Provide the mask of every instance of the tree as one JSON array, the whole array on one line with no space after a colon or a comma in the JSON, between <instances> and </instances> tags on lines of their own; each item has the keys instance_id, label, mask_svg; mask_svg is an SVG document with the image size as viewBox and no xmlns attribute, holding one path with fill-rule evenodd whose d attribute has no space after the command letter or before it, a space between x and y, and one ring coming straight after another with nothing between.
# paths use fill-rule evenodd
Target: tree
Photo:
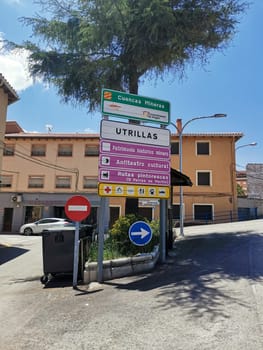
<instances>
[{"instance_id":1,"label":"tree","mask_svg":"<svg viewBox=\"0 0 263 350\"><path fill-rule=\"evenodd\" d=\"M39 42L27 41L19 45L14 43L13 46L28 49L31 53L29 57L30 74L34 77L39 77L45 81L57 87L59 94L65 102L87 105L89 111L94 111L100 105L101 91L103 87L137 94L139 83L148 78L164 77L166 73L171 72L174 79L182 76L186 65L199 61L205 65L212 51L224 49L235 34L238 17L246 10L247 2L239 0L38 0L41 10L48 18L42 16L38 14L32 18L21 18L25 24L32 27L33 38L39 38Z\"/></svg>"},{"instance_id":2,"label":"tree","mask_svg":"<svg viewBox=\"0 0 263 350\"><path fill-rule=\"evenodd\" d=\"M240 197L246 197L246 194L243 188L240 184L237 184L237 196Z\"/></svg>"},{"instance_id":3,"label":"tree","mask_svg":"<svg viewBox=\"0 0 263 350\"><path fill-rule=\"evenodd\" d=\"M100 104L102 87L138 94L138 86L142 79L164 77L165 73L172 72L174 79L183 74L186 65L199 61L205 65L211 52L225 48L234 35L238 21L238 16L244 12L248 4L241 0L38 0L42 11L48 18L38 15L32 18L22 18L25 24L32 27L34 38L40 38L39 43L27 41L20 45L14 44L10 46L19 47L30 51L29 62L30 73L34 77L40 77L45 81L56 86L59 94L65 102L87 105L89 111L94 111ZM126 213L138 212L138 199L128 199L126 203Z\"/></svg>"}]
</instances>

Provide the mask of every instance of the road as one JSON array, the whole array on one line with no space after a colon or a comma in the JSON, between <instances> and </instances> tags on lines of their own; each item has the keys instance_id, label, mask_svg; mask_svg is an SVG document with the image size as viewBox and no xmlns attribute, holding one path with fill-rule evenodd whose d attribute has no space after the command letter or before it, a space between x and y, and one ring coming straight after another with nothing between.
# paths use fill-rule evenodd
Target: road
<instances>
[{"instance_id":1,"label":"road","mask_svg":"<svg viewBox=\"0 0 263 350\"><path fill-rule=\"evenodd\" d=\"M11 350L15 349L66 350L84 349L99 350L158 350L220 350L263 350L263 219L248 222L192 227L185 228L185 239L178 240L166 263L158 266L152 273L112 280L101 284L80 285L78 290L73 290L71 281L61 279L44 286L39 281L42 271L41 237L28 237L12 235L0 235L0 255L1 259L0 274L0 322L1 326L0 339L0 349Z\"/></svg>"}]
</instances>

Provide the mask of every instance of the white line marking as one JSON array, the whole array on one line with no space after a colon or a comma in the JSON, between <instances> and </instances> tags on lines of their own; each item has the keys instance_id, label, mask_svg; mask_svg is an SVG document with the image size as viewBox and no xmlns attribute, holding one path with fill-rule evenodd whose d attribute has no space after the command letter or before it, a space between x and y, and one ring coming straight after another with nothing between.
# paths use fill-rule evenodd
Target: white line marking
<instances>
[{"instance_id":1,"label":"white line marking","mask_svg":"<svg viewBox=\"0 0 263 350\"><path fill-rule=\"evenodd\" d=\"M87 211L88 208L87 205L69 205L68 208L69 211Z\"/></svg>"}]
</instances>

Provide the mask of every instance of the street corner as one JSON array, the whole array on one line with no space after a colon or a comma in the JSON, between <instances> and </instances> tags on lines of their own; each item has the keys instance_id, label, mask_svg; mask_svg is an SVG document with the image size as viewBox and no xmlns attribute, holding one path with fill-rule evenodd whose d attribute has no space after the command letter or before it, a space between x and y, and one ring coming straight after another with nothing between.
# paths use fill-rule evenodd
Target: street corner
<instances>
[{"instance_id":1,"label":"street corner","mask_svg":"<svg viewBox=\"0 0 263 350\"><path fill-rule=\"evenodd\" d=\"M175 256L178 256L183 254L187 254L198 246L200 245L200 240L202 240L205 238L203 237L198 236L194 237L182 237L178 239L176 239L174 243L174 247L173 251L172 251Z\"/></svg>"},{"instance_id":2,"label":"street corner","mask_svg":"<svg viewBox=\"0 0 263 350\"><path fill-rule=\"evenodd\" d=\"M0 249L3 248L7 248L11 247L11 245L6 243L0 243Z\"/></svg>"},{"instance_id":3,"label":"street corner","mask_svg":"<svg viewBox=\"0 0 263 350\"><path fill-rule=\"evenodd\" d=\"M98 282L90 282L87 287L88 287L87 290L89 292L101 291L105 289L104 288L103 284L102 284Z\"/></svg>"}]
</instances>

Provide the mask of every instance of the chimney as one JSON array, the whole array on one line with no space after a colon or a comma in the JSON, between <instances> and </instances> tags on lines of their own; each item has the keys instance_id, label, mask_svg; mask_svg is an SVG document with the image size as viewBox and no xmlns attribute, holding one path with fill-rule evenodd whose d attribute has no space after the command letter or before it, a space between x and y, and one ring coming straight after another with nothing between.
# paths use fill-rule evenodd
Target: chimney
<instances>
[{"instance_id":1,"label":"chimney","mask_svg":"<svg viewBox=\"0 0 263 350\"><path fill-rule=\"evenodd\" d=\"M182 119L177 119L176 121L177 131L178 133L178 131L181 132L182 128Z\"/></svg>"}]
</instances>

